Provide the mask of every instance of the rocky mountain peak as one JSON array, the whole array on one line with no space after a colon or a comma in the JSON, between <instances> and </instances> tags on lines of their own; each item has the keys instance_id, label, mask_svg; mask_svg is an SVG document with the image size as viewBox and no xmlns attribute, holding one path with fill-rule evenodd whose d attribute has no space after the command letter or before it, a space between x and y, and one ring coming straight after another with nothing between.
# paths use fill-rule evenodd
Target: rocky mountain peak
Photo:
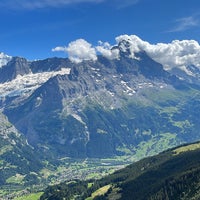
<instances>
[{"instance_id":1,"label":"rocky mountain peak","mask_svg":"<svg viewBox=\"0 0 200 200\"><path fill-rule=\"evenodd\" d=\"M70 59L64 58L60 58L54 57L52 58L46 58L48 59L34 61L30 63L30 67L32 72L35 73L42 72L57 71L63 68L69 68L71 64L69 60Z\"/></svg>"},{"instance_id":2,"label":"rocky mountain peak","mask_svg":"<svg viewBox=\"0 0 200 200\"><path fill-rule=\"evenodd\" d=\"M2 68L0 68L0 74L1 74L0 78L0 82L5 82L10 81L14 79L19 75L23 75L31 73L31 68L30 70L29 62L24 58L17 57L13 57L7 64L7 65Z\"/></svg>"}]
</instances>

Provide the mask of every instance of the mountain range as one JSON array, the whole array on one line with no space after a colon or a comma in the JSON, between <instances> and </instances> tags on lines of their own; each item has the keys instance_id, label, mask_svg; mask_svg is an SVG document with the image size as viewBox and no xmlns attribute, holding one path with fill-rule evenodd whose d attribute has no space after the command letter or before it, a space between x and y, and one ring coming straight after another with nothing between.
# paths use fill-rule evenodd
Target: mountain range
<instances>
[{"instance_id":1,"label":"mountain range","mask_svg":"<svg viewBox=\"0 0 200 200\"><path fill-rule=\"evenodd\" d=\"M103 55L98 55L96 60L84 60L80 62L74 62L68 58L50 58L43 60L29 61L24 58L7 56L1 52L0 57L0 100L1 118L0 123L2 139L0 149L0 160L2 172L2 184L7 183L10 177L20 174L25 177L27 172L36 173L44 167L44 162L56 163L60 159L67 157L76 158L107 158L126 155L138 160L144 157L149 156L178 145L199 140L200 116L199 112L200 106L200 67L191 63L183 67L175 67L167 68L153 58L145 49L133 50L133 42L128 39L121 39L119 43L110 50L119 53L118 57L109 58ZM26 162L25 166L28 170L20 168L20 161ZM12 173L7 173L7 169L13 169Z\"/></svg>"}]
</instances>

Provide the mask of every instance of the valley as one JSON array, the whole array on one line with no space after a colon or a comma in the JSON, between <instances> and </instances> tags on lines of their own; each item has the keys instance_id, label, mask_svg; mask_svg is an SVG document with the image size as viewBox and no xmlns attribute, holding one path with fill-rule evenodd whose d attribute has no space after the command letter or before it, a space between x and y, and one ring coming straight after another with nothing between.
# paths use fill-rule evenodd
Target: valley
<instances>
[{"instance_id":1,"label":"valley","mask_svg":"<svg viewBox=\"0 0 200 200\"><path fill-rule=\"evenodd\" d=\"M145 158L113 173L98 180L91 179L83 181L79 180L75 180L70 182L64 182L60 184L48 187L40 198L41 200L46 199L50 200L53 199L61 199L64 197L67 199L73 198L74 199L82 199L91 200L102 199L104 200L119 199L123 200L128 199L132 200L133 198L138 200L151 199L166 199L173 200L175 197L177 200L186 199L184 200L192 199L196 200L199 199L200 194L199 163L199 157L200 147L198 142L173 148L151 157Z\"/></svg>"},{"instance_id":2,"label":"valley","mask_svg":"<svg viewBox=\"0 0 200 200\"><path fill-rule=\"evenodd\" d=\"M78 184L84 180L98 180L132 163L136 163L141 159L153 156L169 149L183 144L192 143L200 140L200 112L200 85L199 76L193 76L198 70L198 66L188 66L179 74L173 70L166 70L164 66L153 59L144 50L132 52L134 43L132 40L121 40L111 51L119 52L118 56L111 59L99 54L96 60L86 60L76 63L68 58L48 58L43 60L31 61L18 57L7 57L1 62L0 73L0 184L0 198L8 198L12 199L26 195L41 194L49 186L61 184L66 181L73 184L73 180L77 180ZM109 183L102 189L106 193L112 189ZM116 187L112 190L118 195L118 188Z\"/></svg>"}]
</instances>

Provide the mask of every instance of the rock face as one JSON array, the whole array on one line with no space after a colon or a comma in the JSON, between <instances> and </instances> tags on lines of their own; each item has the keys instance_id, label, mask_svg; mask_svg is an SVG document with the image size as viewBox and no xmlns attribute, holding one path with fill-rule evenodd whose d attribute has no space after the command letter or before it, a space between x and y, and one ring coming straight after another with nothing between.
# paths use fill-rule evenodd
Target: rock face
<instances>
[{"instance_id":1,"label":"rock face","mask_svg":"<svg viewBox=\"0 0 200 200\"><path fill-rule=\"evenodd\" d=\"M199 95L200 95L198 78L193 81L182 78L175 73L169 72L164 70L162 65L156 62L152 59L143 51L136 53L134 58L129 57L130 51L122 51L119 44L118 48L120 52L120 59L110 60L102 56L98 56L98 61L86 61L76 64L72 63L68 59L54 58L39 61L29 62L21 58L13 58L7 65L0 69L0 74L1 108L10 121L27 139L32 146L41 152L61 157L63 156L80 157L106 157L111 156L137 153L138 149L144 148L142 156L155 153L164 149L181 143L194 141L199 139L200 135L197 131L199 128L199 121L198 114L193 112L193 109L199 109Z\"/></svg>"},{"instance_id":2,"label":"rock face","mask_svg":"<svg viewBox=\"0 0 200 200\"><path fill-rule=\"evenodd\" d=\"M6 66L6 67L1 68L0 71L1 76L0 77L0 82L3 83L7 81L10 81L14 79L19 75L21 75L22 76L31 72L28 61L26 59L17 57L14 57Z\"/></svg>"}]
</instances>

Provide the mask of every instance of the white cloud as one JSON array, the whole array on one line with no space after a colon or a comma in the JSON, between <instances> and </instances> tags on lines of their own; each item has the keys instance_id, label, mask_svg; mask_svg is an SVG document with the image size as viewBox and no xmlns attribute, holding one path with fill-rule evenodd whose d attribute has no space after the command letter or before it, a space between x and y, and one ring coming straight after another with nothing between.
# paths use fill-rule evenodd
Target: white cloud
<instances>
[{"instance_id":1,"label":"white cloud","mask_svg":"<svg viewBox=\"0 0 200 200\"><path fill-rule=\"evenodd\" d=\"M79 40L74 41L69 44L67 48L67 52L69 56L69 58L73 61L79 63L77 62L82 62L84 60L91 60L95 61L97 58L95 49L93 48L91 44L86 41L82 39L77 39Z\"/></svg>"},{"instance_id":2,"label":"white cloud","mask_svg":"<svg viewBox=\"0 0 200 200\"><path fill-rule=\"evenodd\" d=\"M92 45L83 39L79 39L74 41L70 43L69 43L68 47L57 47L51 50L54 51L63 51L67 53L69 57L69 58L72 62L79 63L85 60L93 60L93 61L97 60L97 58L95 48L92 47Z\"/></svg>"},{"instance_id":3,"label":"white cloud","mask_svg":"<svg viewBox=\"0 0 200 200\"><path fill-rule=\"evenodd\" d=\"M103 1L105 0L55 0L33 0L1 0L0 5L0 7L15 9L35 9L49 7L61 7L67 5L75 4L80 3L98 3Z\"/></svg>"},{"instance_id":4,"label":"white cloud","mask_svg":"<svg viewBox=\"0 0 200 200\"><path fill-rule=\"evenodd\" d=\"M92 45L83 39L78 39L68 44L70 45L66 46L68 47L60 46L56 47L52 49L53 52L58 51L62 51L68 54L69 59L73 62L78 63L79 63L85 60L93 60L93 61L97 60L97 52L98 52L105 57L109 59L118 59L119 57L119 49L113 48L108 42L102 43L104 42L99 41L99 45L95 47L92 47Z\"/></svg>"},{"instance_id":5,"label":"white cloud","mask_svg":"<svg viewBox=\"0 0 200 200\"><path fill-rule=\"evenodd\" d=\"M138 37L135 35L123 35L119 36L115 38L117 42L117 43L120 47L120 50L124 52L126 52L128 49L130 52L130 57L132 58L136 58L135 55L135 53L139 52L140 50L144 50L143 47L148 45L148 43L144 41L143 41Z\"/></svg>"},{"instance_id":6,"label":"white cloud","mask_svg":"<svg viewBox=\"0 0 200 200\"><path fill-rule=\"evenodd\" d=\"M118 59L119 57L119 50L117 49L113 49L111 45L107 42L103 43L104 42L99 41L99 46L96 47L97 51L99 52L104 56L109 59Z\"/></svg>"},{"instance_id":7,"label":"white cloud","mask_svg":"<svg viewBox=\"0 0 200 200\"><path fill-rule=\"evenodd\" d=\"M194 40L175 40L168 44L164 43L151 44L147 42L142 40L138 37L134 35L122 35L118 37L117 36L116 40L118 44L121 43L122 48L125 52L127 48L130 50L131 54L130 56L134 58L134 53L138 52L139 51L146 51L148 55L158 62L162 64L166 69L169 69L174 67L178 67L184 69L186 65L187 66L192 64L198 67L200 67L200 63L199 59L200 55L200 46L198 42ZM125 46L125 42L124 44L123 41L128 41L129 45L129 47Z\"/></svg>"},{"instance_id":8,"label":"white cloud","mask_svg":"<svg viewBox=\"0 0 200 200\"><path fill-rule=\"evenodd\" d=\"M59 51L62 51L67 52L67 47L61 47L59 46L52 49L53 52Z\"/></svg>"},{"instance_id":9,"label":"white cloud","mask_svg":"<svg viewBox=\"0 0 200 200\"><path fill-rule=\"evenodd\" d=\"M12 58L12 57L5 54L1 52L0 53L0 68L8 63Z\"/></svg>"},{"instance_id":10,"label":"white cloud","mask_svg":"<svg viewBox=\"0 0 200 200\"><path fill-rule=\"evenodd\" d=\"M53 7L53 8L65 6L72 5L80 3L101 3L105 2L110 3L115 7L121 9L119 8L124 8L135 4L139 2L139 0L122 0L124 1L118 0L1 0L0 3L0 7L3 8L1 7L8 9L25 9L29 10L45 8L49 7Z\"/></svg>"},{"instance_id":11,"label":"white cloud","mask_svg":"<svg viewBox=\"0 0 200 200\"><path fill-rule=\"evenodd\" d=\"M130 57L136 59L135 53L140 51L144 51L153 59L163 65L166 70L170 69L174 67L178 67L185 70L186 66L190 65L194 65L200 68L200 60L199 62L200 54L200 46L198 42L194 40L175 40L170 43L162 43L152 44L139 38L138 36L134 35L122 35L117 37L116 38L116 43L118 43L113 46L119 46L120 49L114 48L107 42L99 42L98 46L94 47L89 43L83 39L79 39L70 43L69 43L68 47L57 47L51 50L56 51L63 51L67 53L71 61L78 63L84 60L93 60L93 61L97 60L97 52L109 59L119 59L119 49L121 51L130 53Z\"/></svg>"},{"instance_id":12,"label":"white cloud","mask_svg":"<svg viewBox=\"0 0 200 200\"><path fill-rule=\"evenodd\" d=\"M175 21L176 25L175 27L168 31L166 32L178 32L187 30L193 27L199 26L200 24L199 20L196 15L192 16L191 16L178 19Z\"/></svg>"}]
</instances>

